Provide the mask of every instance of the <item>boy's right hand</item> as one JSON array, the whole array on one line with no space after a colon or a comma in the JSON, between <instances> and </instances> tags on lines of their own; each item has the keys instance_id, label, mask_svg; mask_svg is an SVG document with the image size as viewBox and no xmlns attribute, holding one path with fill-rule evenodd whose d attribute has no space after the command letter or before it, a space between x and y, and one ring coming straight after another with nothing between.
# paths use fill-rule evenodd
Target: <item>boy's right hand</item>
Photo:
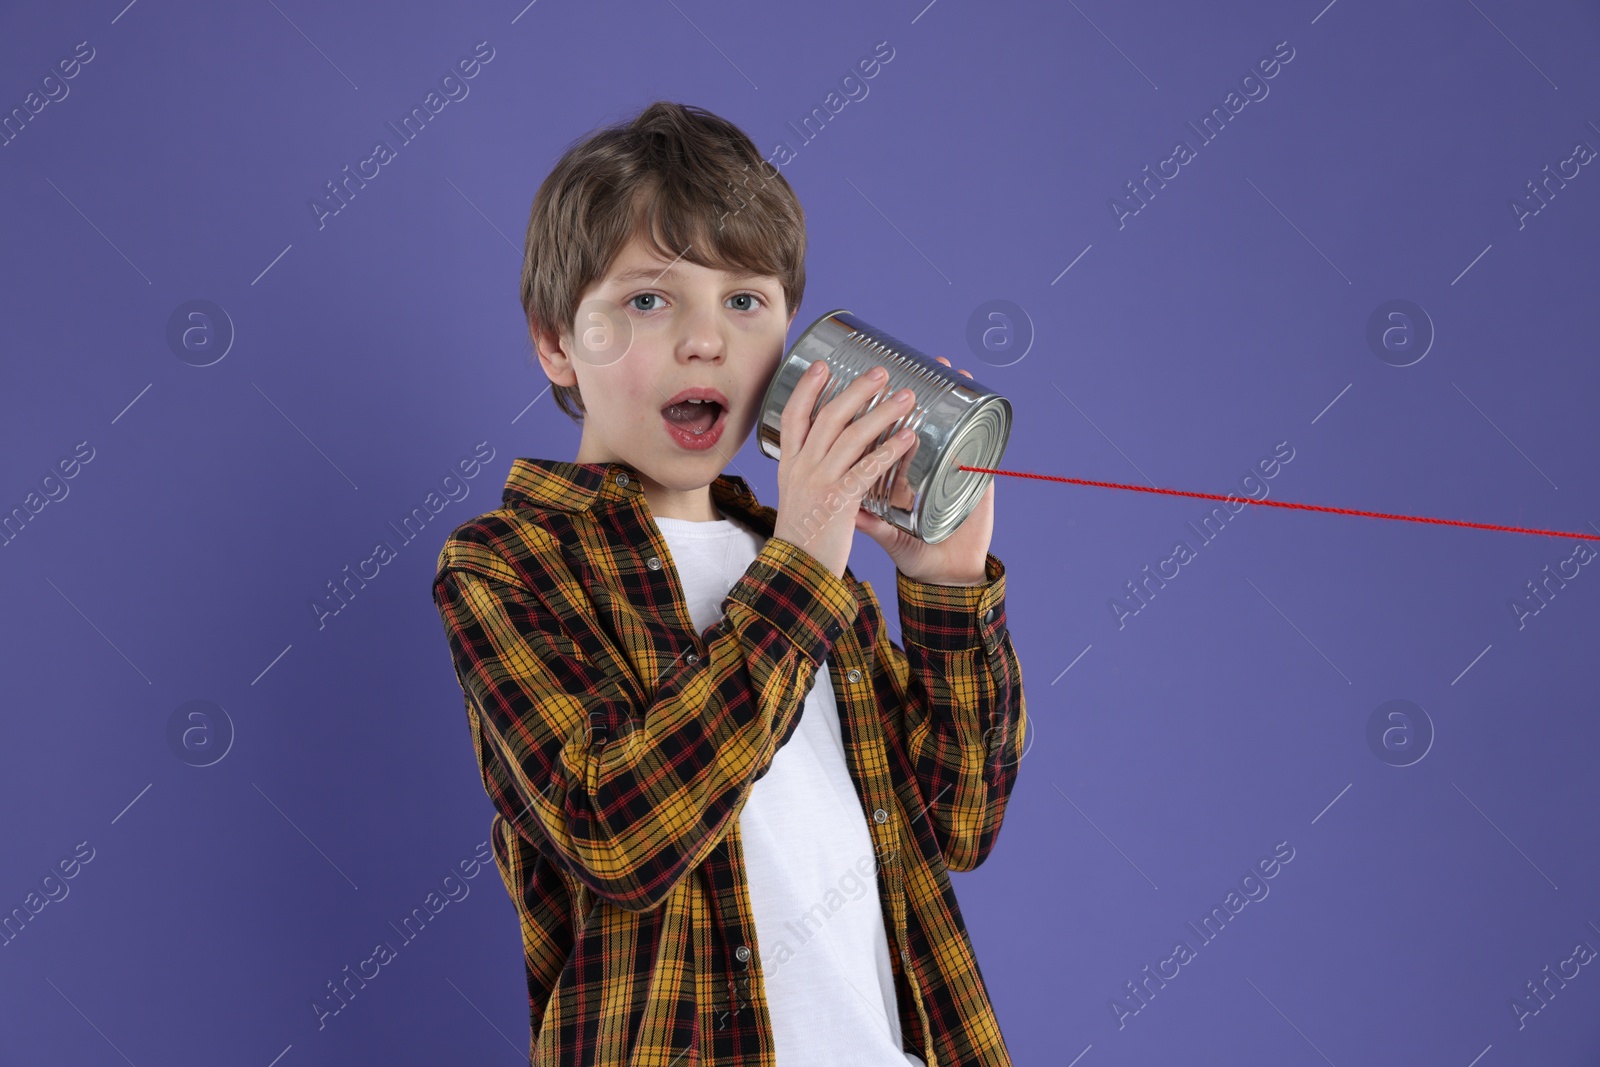
<instances>
[{"instance_id":1,"label":"boy's right hand","mask_svg":"<svg viewBox=\"0 0 1600 1067\"><path fill-rule=\"evenodd\" d=\"M850 557L861 499L880 477L905 454L915 441L915 431L903 430L869 453L867 449L892 423L913 411L913 397L909 389L888 397L858 419L851 421L883 386L888 374L880 367L858 377L810 418L814 405L829 378L825 360L817 360L802 377L785 405L780 424L779 503L773 536L800 546L841 579Z\"/></svg>"}]
</instances>

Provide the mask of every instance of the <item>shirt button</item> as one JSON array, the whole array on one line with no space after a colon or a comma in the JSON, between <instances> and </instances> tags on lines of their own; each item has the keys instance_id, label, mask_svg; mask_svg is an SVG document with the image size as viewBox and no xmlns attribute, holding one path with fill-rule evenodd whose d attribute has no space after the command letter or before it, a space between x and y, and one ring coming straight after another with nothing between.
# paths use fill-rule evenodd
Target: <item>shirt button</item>
<instances>
[{"instance_id":1,"label":"shirt button","mask_svg":"<svg viewBox=\"0 0 1600 1067\"><path fill-rule=\"evenodd\" d=\"M652 570L660 570L662 565L658 557L651 556L646 562L647 567Z\"/></svg>"},{"instance_id":2,"label":"shirt button","mask_svg":"<svg viewBox=\"0 0 1600 1067\"><path fill-rule=\"evenodd\" d=\"M619 487L624 487L628 486L630 479L626 473L617 474L615 481Z\"/></svg>"},{"instance_id":3,"label":"shirt button","mask_svg":"<svg viewBox=\"0 0 1600 1067\"><path fill-rule=\"evenodd\" d=\"M879 808L874 811L873 816L875 822L882 824L886 822L889 816L885 809Z\"/></svg>"},{"instance_id":4,"label":"shirt button","mask_svg":"<svg viewBox=\"0 0 1600 1067\"><path fill-rule=\"evenodd\" d=\"M686 658L686 662L691 665L698 664L700 657L695 653L689 653Z\"/></svg>"},{"instance_id":5,"label":"shirt button","mask_svg":"<svg viewBox=\"0 0 1600 1067\"><path fill-rule=\"evenodd\" d=\"M741 962L745 962L750 958L751 952L747 946L741 945L735 951L735 957Z\"/></svg>"},{"instance_id":6,"label":"shirt button","mask_svg":"<svg viewBox=\"0 0 1600 1067\"><path fill-rule=\"evenodd\" d=\"M991 622L994 618L996 614L996 609L992 607L986 611L983 617L984 622Z\"/></svg>"},{"instance_id":7,"label":"shirt button","mask_svg":"<svg viewBox=\"0 0 1600 1067\"><path fill-rule=\"evenodd\" d=\"M852 668L847 675L847 680L851 683L855 683L859 681L862 675L860 670Z\"/></svg>"}]
</instances>

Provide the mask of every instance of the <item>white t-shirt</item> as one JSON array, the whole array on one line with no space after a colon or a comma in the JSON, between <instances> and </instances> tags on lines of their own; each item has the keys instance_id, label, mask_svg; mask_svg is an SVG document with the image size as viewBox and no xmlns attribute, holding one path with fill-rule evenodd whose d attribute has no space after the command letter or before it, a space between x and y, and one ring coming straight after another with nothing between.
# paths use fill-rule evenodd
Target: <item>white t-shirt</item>
<instances>
[{"instance_id":1,"label":"white t-shirt","mask_svg":"<svg viewBox=\"0 0 1600 1067\"><path fill-rule=\"evenodd\" d=\"M757 783L738 817L763 975L779 1067L907 1067L926 1067L921 1057L903 1050L888 941L879 902L875 854L865 814L847 770L840 717L825 659L800 711L800 721L789 741L777 751L768 771ZM756 557L766 539L730 518L701 522L655 516L676 565L693 625L701 634L718 623L726 595Z\"/></svg>"}]
</instances>

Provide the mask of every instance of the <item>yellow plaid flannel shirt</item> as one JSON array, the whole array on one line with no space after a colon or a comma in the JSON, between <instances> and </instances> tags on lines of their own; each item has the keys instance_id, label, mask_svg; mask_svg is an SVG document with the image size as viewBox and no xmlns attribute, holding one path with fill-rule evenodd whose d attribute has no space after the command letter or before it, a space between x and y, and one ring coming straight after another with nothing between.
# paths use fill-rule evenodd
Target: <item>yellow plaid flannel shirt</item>
<instances>
[{"instance_id":1,"label":"yellow plaid flannel shirt","mask_svg":"<svg viewBox=\"0 0 1600 1067\"><path fill-rule=\"evenodd\" d=\"M828 657L848 764L879 859L876 882L891 954L904 1045L934 1067L1011 1064L947 871L975 869L995 845L1022 752L1027 722L1019 662L1006 628L1004 567L989 553L982 587L935 586L896 573L903 649L890 642L874 591L847 571L841 580L797 544L772 537L776 510L760 505L743 479L723 474L710 487L717 508L770 538L727 596L718 625L695 633L667 544L651 517L636 470L624 463L576 463L516 458L499 508L456 527L440 553L432 594L445 629L486 791L496 807L491 836L500 873L520 917L531 1021L530 1062L536 1066L774 1067L776 1060L737 815L777 750L791 737L820 662Z\"/></svg>"}]
</instances>

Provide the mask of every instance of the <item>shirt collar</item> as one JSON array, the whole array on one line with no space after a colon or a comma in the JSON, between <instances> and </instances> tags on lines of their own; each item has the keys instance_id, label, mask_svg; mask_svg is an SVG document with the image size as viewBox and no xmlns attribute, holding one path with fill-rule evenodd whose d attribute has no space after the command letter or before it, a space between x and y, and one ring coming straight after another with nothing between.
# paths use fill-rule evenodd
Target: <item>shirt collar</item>
<instances>
[{"instance_id":1,"label":"shirt collar","mask_svg":"<svg viewBox=\"0 0 1600 1067\"><path fill-rule=\"evenodd\" d=\"M637 469L624 462L584 463L517 457L512 463L501 499L505 507L527 506L569 512L581 512L634 502L648 509ZM722 512L769 537L774 527L776 511L760 504L743 478L725 473L718 475L710 485L713 502Z\"/></svg>"}]
</instances>

